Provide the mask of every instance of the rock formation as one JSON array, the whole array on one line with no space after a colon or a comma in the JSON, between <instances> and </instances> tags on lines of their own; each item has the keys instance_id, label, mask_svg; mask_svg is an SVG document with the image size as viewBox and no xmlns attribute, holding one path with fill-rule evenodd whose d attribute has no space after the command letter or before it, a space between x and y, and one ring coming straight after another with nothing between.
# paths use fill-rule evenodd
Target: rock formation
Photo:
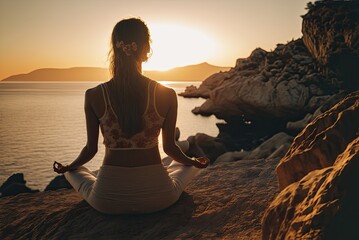
<instances>
[{"instance_id":1,"label":"rock formation","mask_svg":"<svg viewBox=\"0 0 359 240\"><path fill-rule=\"evenodd\" d=\"M358 173L359 169L359 138L357 138L349 144L347 149L337 158L333 166L311 172L299 181L289 186L280 193L267 210L264 218L263 227L263 239L359 239L359 233L357 228L359 213L359 177Z\"/></svg>"},{"instance_id":2,"label":"rock formation","mask_svg":"<svg viewBox=\"0 0 359 240\"><path fill-rule=\"evenodd\" d=\"M54 179L50 181L50 183L46 186L45 191L56 190L65 188L70 189L73 187L70 184L63 175L58 175L60 176L56 176Z\"/></svg>"},{"instance_id":3,"label":"rock formation","mask_svg":"<svg viewBox=\"0 0 359 240\"><path fill-rule=\"evenodd\" d=\"M219 138L230 151L251 150L276 133L286 131L287 121L298 121L308 114L309 122L314 112L330 99L332 95L337 93L340 85L336 78L328 80L319 72L317 64L304 45L302 38L285 44L279 44L274 51L268 52L259 48L254 50L248 59L238 59L235 67L227 72L211 76L197 90L192 87L182 94L186 97L199 96L208 98L202 106L192 109L195 114L209 115L213 114L218 118L224 119L228 126L220 128ZM291 128L297 132L302 130L292 124Z\"/></svg>"},{"instance_id":4,"label":"rock formation","mask_svg":"<svg viewBox=\"0 0 359 240\"><path fill-rule=\"evenodd\" d=\"M308 13L304 15L302 27L303 37L284 44L278 44L274 50L269 52L259 48L255 49L248 58L241 58L237 60L235 67L226 72L214 74L205 80L198 89L192 85L179 95L186 97L202 97L207 99L201 106L193 109L193 113L206 116L213 115L226 121L227 125L220 124L219 140L231 151L252 150L265 140L277 133L284 131L294 135L298 133L317 116L327 110L323 107L330 102L332 107L345 95L349 92L357 90L359 86L359 22L359 3L352 1L318 1L314 4L308 3Z\"/></svg>"},{"instance_id":5,"label":"rock formation","mask_svg":"<svg viewBox=\"0 0 359 240\"><path fill-rule=\"evenodd\" d=\"M359 85L358 78L359 80L359 1L318 1L314 4L308 3L308 13L303 16L302 32L303 34L303 42L311 54L319 63L324 71L326 76L335 75L342 81L345 88L354 90L358 89Z\"/></svg>"},{"instance_id":6,"label":"rock formation","mask_svg":"<svg viewBox=\"0 0 359 240\"><path fill-rule=\"evenodd\" d=\"M354 92L347 97L331 109L318 117L312 122L295 138L293 143L289 150L281 160L277 168L278 179L280 188L282 189L294 182L298 181L307 174L313 170L320 169L333 165L338 154L342 153L349 143L359 135L359 92Z\"/></svg>"},{"instance_id":7,"label":"rock formation","mask_svg":"<svg viewBox=\"0 0 359 240\"><path fill-rule=\"evenodd\" d=\"M302 119L297 121L291 122L287 122L286 126L287 130L295 134L297 134L303 130L306 126L318 116L326 111L330 109L347 95L345 91L342 91L332 96L316 110L313 114L309 113Z\"/></svg>"},{"instance_id":8,"label":"rock formation","mask_svg":"<svg viewBox=\"0 0 359 240\"><path fill-rule=\"evenodd\" d=\"M0 197L10 196L15 195L22 193L30 193L39 192L39 190L34 190L26 186L26 180L25 182L23 173L18 173L11 175L0 187L0 193L1 193Z\"/></svg>"},{"instance_id":9,"label":"rock formation","mask_svg":"<svg viewBox=\"0 0 359 240\"><path fill-rule=\"evenodd\" d=\"M249 58L238 60L236 66L221 77L217 75L209 77L198 89L192 88L181 95L188 97L203 97L208 99L202 106L193 109L194 114L214 115L225 120L227 125L219 124L220 133L217 139L223 142L230 151L218 157L215 163L243 160L249 157L261 157L262 153L269 159L283 152L284 145L280 146L269 156L255 147L269 145L268 138L277 132L285 131L294 134L304 129L295 139L285 156L281 160L277 168L279 185L281 192L268 208L263 219L263 239L359 239L358 227L359 209L359 92L355 92L359 86L359 20L359 2L349 1L318 1L314 4L308 3L309 12L303 17L303 38L278 46L273 52L267 52L261 49L254 50ZM276 130L270 133L265 129L273 123ZM262 127L260 133L253 133L258 127ZM245 146L246 139L253 143ZM206 81L212 83L206 86Z\"/></svg>"},{"instance_id":10,"label":"rock formation","mask_svg":"<svg viewBox=\"0 0 359 240\"><path fill-rule=\"evenodd\" d=\"M216 73L207 78L200 86L198 89L194 86L192 85L186 88L185 92L184 93L180 93L179 96L190 97L198 98L199 97L205 98L209 98L210 94L210 92L222 84L224 80L225 80L231 77L234 72L233 69L232 69L227 72L224 72Z\"/></svg>"},{"instance_id":11,"label":"rock formation","mask_svg":"<svg viewBox=\"0 0 359 240\"><path fill-rule=\"evenodd\" d=\"M187 154L194 157L205 156L210 159L210 162L213 163L217 158L219 156L225 152L226 152L226 148L225 147L221 142L217 141L218 139L207 135L202 133L198 133L194 136L192 136L188 137L187 141L189 142L189 150L185 153Z\"/></svg>"},{"instance_id":12,"label":"rock formation","mask_svg":"<svg viewBox=\"0 0 359 240\"><path fill-rule=\"evenodd\" d=\"M308 112L312 112L318 108L333 92L337 91L337 87L333 84L327 84L324 80L324 76L317 71L317 66L301 39L292 41L285 45L281 44L271 53L259 48L253 51L251 55L246 59L238 59L235 68L223 74L221 80L217 74L210 77L199 87L199 96L203 96L202 90L208 85L207 82L216 83L209 86L218 86L209 93L207 89L208 100L201 107L194 109L194 113L202 114L206 115L213 114L217 117L227 120L236 117L244 115L248 120L257 120L262 118L269 119L282 119L289 120L298 119ZM183 93L182 96L190 96ZM214 81L218 78L221 81Z\"/></svg>"},{"instance_id":13,"label":"rock formation","mask_svg":"<svg viewBox=\"0 0 359 240\"><path fill-rule=\"evenodd\" d=\"M256 159L267 159L278 158L283 157L289 148L289 147L292 142L293 137L292 137L285 133L281 132L273 136L260 145L252 151L241 151L227 152L219 156L215 161L216 164L220 162L229 162L241 160Z\"/></svg>"},{"instance_id":14,"label":"rock formation","mask_svg":"<svg viewBox=\"0 0 359 240\"><path fill-rule=\"evenodd\" d=\"M277 170L280 187L283 189L266 211L263 221L263 239L359 239L359 233L357 229L359 214L359 123L359 92L355 92L344 99L330 110L321 115L308 125L296 139L287 153L278 166Z\"/></svg>"}]
</instances>

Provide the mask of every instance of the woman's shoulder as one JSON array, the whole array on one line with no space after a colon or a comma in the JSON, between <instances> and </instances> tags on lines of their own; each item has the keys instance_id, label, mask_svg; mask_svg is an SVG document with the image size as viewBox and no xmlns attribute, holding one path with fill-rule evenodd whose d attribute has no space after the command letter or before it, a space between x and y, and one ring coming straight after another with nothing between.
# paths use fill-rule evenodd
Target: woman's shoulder
<instances>
[{"instance_id":1,"label":"woman's shoulder","mask_svg":"<svg viewBox=\"0 0 359 240\"><path fill-rule=\"evenodd\" d=\"M109 82L104 82L102 83L101 83L94 87L90 88L86 90L86 94L93 95L93 94L102 93L102 89L105 84Z\"/></svg>"},{"instance_id":2,"label":"woman's shoulder","mask_svg":"<svg viewBox=\"0 0 359 240\"><path fill-rule=\"evenodd\" d=\"M177 95L174 89L171 88L159 82L152 80L150 81L153 81L156 86L155 90L155 94L156 102L161 102L163 106L164 105L172 105L176 100ZM152 85L152 82L151 83Z\"/></svg>"},{"instance_id":3,"label":"woman's shoulder","mask_svg":"<svg viewBox=\"0 0 359 240\"><path fill-rule=\"evenodd\" d=\"M106 82L102 83L97 85L97 86L90 88L87 89L85 93L85 97L89 99L95 99L97 100L102 97L103 93L103 89L102 89L104 84L106 84Z\"/></svg>"},{"instance_id":4,"label":"woman's shoulder","mask_svg":"<svg viewBox=\"0 0 359 240\"><path fill-rule=\"evenodd\" d=\"M176 94L175 90L173 90L173 88L168 87L163 84L162 83L155 80L153 80L147 77L145 77L146 81L148 81L148 84L150 84L154 86L156 86L156 98L159 97L165 97L170 98L177 95Z\"/></svg>"},{"instance_id":5,"label":"woman's shoulder","mask_svg":"<svg viewBox=\"0 0 359 240\"><path fill-rule=\"evenodd\" d=\"M151 84L155 84L156 85L157 93L163 95L171 95L175 94L175 91L171 88L166 86L160 82L154 80L148 79L149 80Z\"/></svg>"}]
</instances>

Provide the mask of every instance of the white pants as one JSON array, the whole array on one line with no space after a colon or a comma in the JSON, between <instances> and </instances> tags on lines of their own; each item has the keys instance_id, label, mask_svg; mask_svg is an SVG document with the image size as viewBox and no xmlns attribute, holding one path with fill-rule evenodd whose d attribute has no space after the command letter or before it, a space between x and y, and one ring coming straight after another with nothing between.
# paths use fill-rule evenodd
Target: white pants
<instances>
[{"instance_id":1,"label":"white pants","mask_svg":"<svg viewBox=\"0 0 359 240\"><path fill-rule=\"evenodd\" d=\"M176 202L185 188L194 176L198 173L200 169L190 166L186 166L173 160L167 167L161 164L151 165L136 167L125 167L102 165L97 175L86 168L82 166L75 170L64 173L66 178L70 183L92 207L101 212L111 214L134 213L148 213L157 211L168 207ZM170 158L166 157L163 161L165 165L169 162ZM187 147L179 145L184 149Z\"/></svg>"}]
</instances>

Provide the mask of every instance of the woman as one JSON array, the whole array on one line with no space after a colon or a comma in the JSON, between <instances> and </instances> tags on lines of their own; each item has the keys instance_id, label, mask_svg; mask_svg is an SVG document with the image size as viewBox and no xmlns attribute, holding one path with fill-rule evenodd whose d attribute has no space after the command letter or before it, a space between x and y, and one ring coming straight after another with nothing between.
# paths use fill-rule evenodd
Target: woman
<instances>
[{"instance_id":1,"label":"woman","mask_svg":"<svg viewBox=\"0 0 359 240\"><path fill-rule=\"evenodd\" d=\"M87 131L87 143L77 158L69 165L65 166L55 161L53 167L55 172L63 173L75 190L79 192L88 203L98 211L111 214L132 213L148 213L160 210L168 207L177 201L183 190L200 168L208 167L209 159L202 157L194 160L186 156L175 142L175 129L177 114L177 100L175 91L143 76L141 67L142 63L147 60L150 49L150 40L149 31L144 22L139 19L132 18L123 20L117 23L112 32L111 68L113 76L111 80L94 88L87 90L85 96L85 108ZM103 164L97 175L82 166L93 158L97 151L99 127L103 135L106 148ZM166 154L175 160L166 169L162 164L158 147L158 136L162 128L163 147Z\"/></svg>"}]
</instances>

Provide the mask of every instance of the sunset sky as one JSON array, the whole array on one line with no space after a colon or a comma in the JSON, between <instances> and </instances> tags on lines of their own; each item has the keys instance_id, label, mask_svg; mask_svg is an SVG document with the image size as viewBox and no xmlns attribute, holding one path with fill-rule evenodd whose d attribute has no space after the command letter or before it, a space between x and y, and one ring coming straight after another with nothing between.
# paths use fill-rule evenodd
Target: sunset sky
<instances>
[{"instance_id":1,"label":"sunset sky","mask_svg":"<svg viewBox=\"0 0 359 240\"><path fill-rule=\"evenodd\" d=\"M110 35L113 27L119 20L129 17L141 17L149 26L152 37L152 57L143 67L147 70L164 70L175 67L204 62L220 66L234 66L236 58L247 57L254 48L261 47L267 50L274 49L277 43L283 43L301 36L301 20L300 16L306 12L305 7L308 0L224 0L220 1L212 0L155 0L151 1L95 0L78 1L70 0L53 1L43 0L0 0L0 80L11 75L22 73L26 73L39 68L63 68L81 66L108 67L107 53L109 49Z\"/></svg>"}]
</instances>

